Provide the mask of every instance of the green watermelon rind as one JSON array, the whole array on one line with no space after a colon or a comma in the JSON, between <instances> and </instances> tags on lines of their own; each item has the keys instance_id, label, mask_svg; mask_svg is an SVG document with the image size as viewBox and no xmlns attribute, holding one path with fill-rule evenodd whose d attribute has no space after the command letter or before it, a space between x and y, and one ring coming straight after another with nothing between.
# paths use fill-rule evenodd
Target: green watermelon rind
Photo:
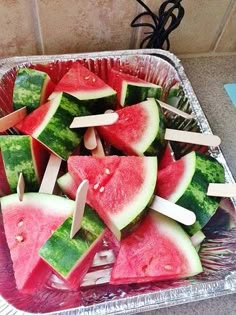
<instances>
[{"instance_id":1,"label":"green watermelon rind","mask_svg":"<svg viewBox=\"0 0 236 315\"><path fill-rule=\"evenodd\" d=\"M87 204L86 206L81 228L71 240L70 237L70 233L72 222L72 217L68 217L63 223L52 235L42 247L40 248L39 253L40 257L50 265L53 269L55 271L64 278L68 279L73 272L84 258L92 249L96 244L103 236L105 229L105 227L103 223L93 210Z\"/></svg>"},{"instance_id":2,"label":"green watermelon rind","mask_svg":"<svg viewBox=\"0 0 236 315\"><path fill-rule=\"evenodd\" d=\"M185 230L188 234L193 235L204 227L215 213L219 205L220 199L219 197L213 197L207 195L207 191L209 183L225 183L224 169L222 165L215 159L209 156L195 152L196 160L195 171L191 182L188 186L183 195L178 199L177 204L190 210L194 212L196 216L196 221L193 225L189 226L183 226Z\"/></svg>"},{"instance_id":3,"label":"green watermelon rind","mask_svg":"<svg viewBox=\"0 0 236 315\"><path fill-rule=\"evenodd\" d=\"M18 69L17 75L15 81L13 92L13 108L16 110L22 107L27 106L28 112L32 111L40 105L42 98L43 91L45 90L45 87L50 80L49 76L44 72L33 69L26 68Z\"/></svg>"},{"instance_id":4,"label":"green watermelon rind","mask_svg":"<svg viewBox=\"0 0 236 315\"><path fill-rule=\"evenodd\" d=\"M14 135L8 136L2 135L0 138L0 146L6 175L8 183L12 193L16 193L17 187L19 174L22 173L24 178L25 184L25 191L38 191L39 187L39 178L37 172L37 167L35 164L34 153L32 149L32 143L33 139L29 136L25 135Z\"/></svg>"},{"instance_id":5,"label":"green watermelon rind","mask_svg":"<svg viewBox=\"0 0 236 315\"><path fill-rule=\"evenodd\" d=\"M152 83L130 82L126 80L123 80L122 83L121 89L120 102L121 106L133 105L134 104L139 103L146 100L148 98L153 98L160 99L162 94L162 87L158 85Z\"/></svg>"},{"instance_id":6,"label":"green watermelon rind","mask_svg":"<svg viewBox=\"0 0 236 315\"><path fill-rule=\"evenodd\" d=\"M143 163L145 170L144 169L145 178L143 179L143 183L138 193L132 201L125 205L123 209L120 209L120 213L112 214L111 219L110 225L113 226L112 231L116 231L118 229L117 233L114 234L119 236L120 232L127 227L127 222L133 222L145 209L148 205L151 200L152 200L155 188L156 183L157 165L157 157L145 157Z\"/></svg>"},{"instance_id":7,"label":"green watermelon rind","mask_svg":"<svg viewBox=\"0 0 236 315\"><path fill-rule=\"evenodd\" d=\"M90 114L90 111L85 108L84 104L79 104L75 98L65 93L61 93L51 101L50 108L44 118L42 122L33 132L32 136L37 139L43 144L48 147L51 151L60 157L66 160L75 148L81 143L82 137L84 130L82 129L74 131L70 129L70 125L74 117L84 115Z\"/></svg>"}]
</instances>

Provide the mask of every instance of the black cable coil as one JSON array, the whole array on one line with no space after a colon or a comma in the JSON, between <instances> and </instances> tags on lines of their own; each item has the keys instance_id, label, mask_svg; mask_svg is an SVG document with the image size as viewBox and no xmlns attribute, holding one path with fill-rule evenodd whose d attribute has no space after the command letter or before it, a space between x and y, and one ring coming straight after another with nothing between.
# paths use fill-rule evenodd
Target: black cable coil
<instances>
[{"instance_id":1,"label":"black cable coil","mask_svg":"<svg viewBox=\"0 0 236 315\"><path fill-rule=\"evenodd\" d=\"M136 0L146 11L141 13L136 17L134 19L131 23L131 27L149 27L152 29L150 32L146 32L143 34L147 35L142 41L139 48L159 48L169 50L170 46L169 36L172 31L178 27L184 15L184 9L181 5L181 0L167 0L162 3L159 9L158 15L152 12L148 6L141 0ZM138 23L138 20L146 16L149 17L153 20L153 24L149 23Z\"/></svg>"}]
</instances>

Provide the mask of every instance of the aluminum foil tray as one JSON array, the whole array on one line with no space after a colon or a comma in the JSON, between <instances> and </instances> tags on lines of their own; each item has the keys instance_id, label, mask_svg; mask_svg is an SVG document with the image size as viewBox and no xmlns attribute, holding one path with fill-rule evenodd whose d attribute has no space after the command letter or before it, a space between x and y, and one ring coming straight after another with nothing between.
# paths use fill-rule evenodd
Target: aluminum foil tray
<instances>
[{"instance_id":1,"label":"aluminum foil tray","mask_svg":"<svg viewBox=\"0 0 236 315\"><path fill-rule=\"evenodd\" d=\"M97 314L132 314L140 312L209 298L228 294L236 292L236 239L235 218L236 200L227 198L222 200L216 214L208 224L205 232L207 236L200 250L200 256L204 269L203 273L195 277L183 280L132 285L112 286L106 283L106 277L112 264L108 264L98 268L94 265L89 271L87 277L95 272L94 285L89 287L85 285L76 292L71 292L61 283L52 277L44 287L32 295L21 294L16 288L11 261L5 238L3 224L0 216L0 314L84 314L88 315ZM25 66L43 70L47 72L55 82L58 82L74 61L79 60L106 81L108 68L114 67L154 83L159 84L164 88L164 100L171 86L179 82L182 88L179 92L175 106L194 115L194 119L187 120L167 111L163 112L167 119L168 127L196 131L204 133L211 133L210 127L181 64L177 57L168 52L155 49L137 50L65 55L17 57L0 60L0 117L12 111L12 96L13 86L17 69ZM233 183L234 181L220 148L210 148L187 145L183 143L173 143L173 150L177 159L191 150L197 150L210 154L219 160L224 166L227 182ZM104 250L109 250L112 245L107 237L104 241Z\"/></svg>"}]
</instances>

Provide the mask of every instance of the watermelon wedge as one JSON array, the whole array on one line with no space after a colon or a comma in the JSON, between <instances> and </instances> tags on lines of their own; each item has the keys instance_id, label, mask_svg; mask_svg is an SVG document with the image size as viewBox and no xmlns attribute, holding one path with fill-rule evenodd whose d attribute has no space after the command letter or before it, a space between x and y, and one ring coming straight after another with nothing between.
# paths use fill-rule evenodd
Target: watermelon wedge
<instances>
[{"instance_id":1,"label":"watermelon wedge","mask_svg":"<svg viewBox=\"0 0 236 315\"><path fill-rule=\"evenodd\" d=\"M70 198L70 199L75 200L76 196L76 193L78 186L73 178L68 171L67 173L66 173L58 178L57 181L57 183L60 188L64 194Z\"/></svg>"},{"instance_id":2,"label":"watermelon wedge","mask_svg":"<svg viewBox=\"0 0 236 315\"><path fill-rule=\"evenodd\" d=\"M31 293L45 283L51 273L46 263L38 256L38 251L50 236L53 231L64 222L67 217L72 215L74 210L74 201L58 196L48 194L36 193L24 193L23 201L19 201L18 194L9 195L1 198L1 207L6 238L10 252L14 270L17 288L23 292L27 293Z\"/></svg>"},{"instance_id":3,"label":"watermelon wedge","mask_svg":"<svg viewBox=\"0 0 236 315\"><path fill-rule=\"evenodd\" d=\"M206 195L209 183L224 183L224 168L216 159L193 151L182 158L163 169L158 172L158 176L156 190L156 194L163 198L167 199L194 212L196 214L197 220L192 226L185 226L184 228L191 236L203 228L217 210L220 200L218 197L211 197Z\"/></svg>"},{"instance_id":4,"label":"watermelon wedge","mask_svg":"<svg viewBox=\"0 0 236 315\"><path fill-rule=\"evenodd\" d=\"M19 174L22 173L24 178L25 184L25 191L38 191L40 184L42 178L45 170L49 155L47 150L38 141L27 135L2 135L0 138L0 142L1 156L3 164L5 175L1 181L4 183L4 178L6 178L11 193L16 192ZM4 185L6 191L7 193L6 185Z\"/></svg>"},{"instance_id":5,"label":"watermelon wedge","mask_svg":"<svg viewBox=\"0 0 236 315\"><path fill-rule=\"evenodd\" d=\"M31 112L46 101L48 97L53 91L55 87L54 83L51 80L48 74L42 71L37 70L28 68L22 68L18 70L14 85L13 94L13 109L16 110L22 107L26 106L28 112Z\"/></svg>"},{"instance_id":6,"label":"watermelon wedge","mask_svg":"<svg viewBox=\"0 0 236 315\"><path fill-rule=\"evenodd\" d=\"M132 105L144 101L148 98L153 98L160 99L162 94L162 87L158 85L151 83L129 74L112 69L108 73L108 83L117 93L118 101L121 106Z\"/></svg>"},{"instance_id":7,"label":"watermelon wedge","mask_svg":"<svg viewBox=\"0 0 236 315\"><path fill-rule=\"evenodd\" d=\"M75 131L69 127L74 117L79 116L89 115L90 111L74 97L65 93L61 93L52 100L42 105L24 118L22 121L15 126L21 133L30 135L39 141L55 154L64 159L66 159L80 143L84 132L83 128Z\"/></svg>"},{"instance_id":8,"label":"watermelon wedge","mask_svg":"<svg viewBox=\"0 0 236 315\"><path fill-rule=\"evenodd\" d=\"M111 125L97 127L97 129L102 138L116 148L124 152L128 155L137 155L141 156L145 155L152 156L160 156L164 149L166 142L164 139L165 127L165 120L159 105L154 99L149 99L149 100L117 110L119 117L117 122Z\"/></svg>"},{"instance_id":9,"label":"watermelon wedge","mask_svg":"<svg viewBox=\"0 0 236 315\"><path fill-rule=\"evenodd\" d=\"M200 259L188 236L180 226L174 221L154 211L150 211L146 217L136 230L132 234L121 240L119 253L114 265L111 276L110 283L115 285L122 284L136 283L184 278L193 276L202 272L202 268Z\"/></svg>"},{"instance_id":10,"label":"watermelon wedge","mask_svg":"<svg viewBox=\"0 0 236 315\"><path fill-rule=\"evenodd\" d=\"M166 168L168 165L173 163L174 162L175 162L174 154L171 147L169 143L168 143L162 155L158 161L158 170L160 170Z\"/></svg>"},{"instance_id":11,"label":"watermelon wedge","mask_svg":"<svg viewBox=\"0 0 236 315\"><path fill-rule=\"evenodd\" d=\"M3 195L7 195L11 193L11 191L6 175L4 164L2 157L1 151L0 153L0 179L1 177L0 184L0 197L5 196Z\"/></svg>"},{"instance_id":12,"label":"watermelon wedge","mask_svg":"<svg viewBox=\"0 0 236 315\"><path fill-rule=\"evenodd\" d=\"M95 209L104 222L119 240L124 233L129 232L130 226L135 224L140 218L148 204L152 200L156 182L157 166L157 161L156 157L115 156L98 157L84 156L70 156L68 160L68 170L78 186L85 179L89 180L89 188L87 196L87 202L91 207Z\"/></svg>"},{"instance_id":13,"label":"watermelon wedge","mask_svg":"<svg viewBox=\"0 0 236 315\"><path fill-rule=\"evenodd\" d=\"M106 109L113 108L116 102L116 92L94 73L90 71L79 62L75 62L66 74L62 78L56 86L54 92L50 95L49 100L51 100L57 96L60 92L65 92L75 97L80 100L88 101L87 107L91 105L95 112L103 113Z\"/></svg>"},{"instance_id":14,"label":"watermelon wedge","mask_svg":"<svg viewBox=\"0 0 236 315\"><path fill-rule=\"evenodd\" d=\"M72 221L72 217L68 217L58 229L54 232L43 246L39 250L40 257L50 266L57 275L63 279L71 290L77 290L92 263L94 257L97 252L102 246L102 242L106 229L103 223L94 210L87 205L86 204L81 228L71 240L70 235Z\"/></svg>"}]
</instances>

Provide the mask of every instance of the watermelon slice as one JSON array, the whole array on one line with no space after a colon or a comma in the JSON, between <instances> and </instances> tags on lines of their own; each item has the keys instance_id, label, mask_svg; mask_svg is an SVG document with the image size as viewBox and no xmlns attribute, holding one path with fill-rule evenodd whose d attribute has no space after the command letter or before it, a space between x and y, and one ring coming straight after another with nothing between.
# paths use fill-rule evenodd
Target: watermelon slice
<instances>
[{"instance_id":1,"label":"watermelon slice","mask_svg":"<svg viewBox=\"0 0 236 315\"><path fill-rule=\"evenodd\" d=\"M211 157L193 151L185 156L181 159L169 165L165 168L159 171L158 176L156 190L156 194L177 204L191 210L196 214L197 220L192 226L184 226L185 229L191 236L203 228L216 211L218 207L220 199L216 197L211 197L206 195L209 183L224 183L224 168L218 161Z\"/></svg>"},{"instance_id":2,"label":"watermelon slice","mask_svg":"<svg viewBox=\"0 0 236 315\"><path fill-rule=\"evenodd\" d=\"M184 278L193 276L203 271L199 257L188 236L176 222L154 211L150 211L146 217L136 230L132 234L121 240L119 253L112 270L110 284L124 284L166 280Z\"/></svg>"},{"instance_id":3,"label":"watermelon slice","mask_svg":"<svg viewBox=\"0 0 236 315\"><path fill-rule=\"evenodd\" d=\"M61 93L51 101L44 104L25 117L22 121L15 126L22 133L30 135L34 138L37 139L55 154L65 160L81 142L84 131L82 128L75 131L69 128L70 125L74 117L79 116L89 115L90 111L74 97L63 93Z\"/></svg>"},{"instance_id":4,"label":"watermelon slice","mask_svg":"<svg viewBox=\"0 0 236 315\"><path fill-rule=\"evenodd\" d=\"M109 143L116 148L124 152L128 155L137 155L141 156L143 155L160 156L166 144L164 139L165 127L165 120L160 107L154 99L149 99L149 100L127 107L117 110L119 117L118 121L111 125L97 127L99 134Z\"/></svg>"},{"instance_id":5,"label":"watermelon slice","mask_svg":"<svg viewBox=\"0 0 236 315\"><path fill-rule=\"evenodd\" d=\"M169 143L168 143L162 155L158 161L158 170L160 170L166 168L168 165L173 163L174 162L175 162L174 154L171 147Z\"/></svg>"},{"instance_id":6,"label":"watermelon slice","mask_svg":"<svg viewBox=\"0 0 236 315\"><path fill-rule=\"evenodd\" d=\"M87 106L91 105L94 111L97 112L103 113L106 109L113 108L116 102L116 92L94 73L90 71L79 62L75 62L69 70L62 78L56 86L54 92L50 95L49 100L51 100L57 96L60 92L65 92L75 97L80 100L88 101Z\"/></svg>"},{"instance_id":7,"label":"watermelon slice","mask_svg":"<svg viewBox=\"0 0 236 315\"><path fill-rule=\"evenodd\" d=\"M63 223L51 236L43 246L39 250L40 257L50 266L57 275L63 279L71 290L77 290L92 263L94 257L97 252L102 246L102 242L106 229L103 223L94 210L87 205L86 204L81 228L71 240L70 235L72 221L72 217L68 217Z\"/></svg>"},{"instance_id":8,"label":"watermelon slice","mask_svg":"<svg viewBox=\"0 0 236 315\"><path fill-rule=\"evenodd\" d=\"M50 237L52 232L62 224L68 216L72 215L74 210L74 201L58 196L48 194L36 193L24 193L23 201L19 201L18 194L9 195L1 198L1 207L5 232L8 246L10 251L16 282L17 289L27 293L31 293L45 283L51 273L45 262L39 257L38 252L40 248L46 241Z\"/></svg>"},{"instance_id":9,"label":"watermelon slice","mask_svg":"<svg viewBox=\"0 0 236 315\"><path fill-rule=\"evenodd\" d=\"M1 135L0 139L1 156L4 167L5 175L2 180L4 184L4 178L6 178L9 186L10 192L16 192L18 180L19 173L23 173L25 184L25 191L38 191L40 184L42 178L45 170L47 161L49 156L48 151L36 140L29 136L25 135ZM3 184L5 187L6 193L9 193L7 187Z\"/></svg>"},{"instance_id":10,"label":"watermelon slice","mask_svg":"<svg viewBox=\"0 0 236 315\"><path fill-rule=\"evenodd\" d=\"M38 70L27 68L22 68L18 70L14 85L13 94L13 108L16 110L22 107L26 106L28 113L32 111L47 100L48 96L52 93L55 87L54 83L51 80L48 74L44 72Z\"/></svg>"},{"instance_id":11,"label":"watermelon slice","mask_svg":"<svg viewBox=\"0 0 236 315\"><path fill-rule=\"evenodd\" d=\"M118 102L121 106L132 105L144 101L148 98L153 98L160 99L162 94L162 87L158 85L148 82L132 75L121 72L114 69L111 69L108 73L108 83L113 89L117 91Z\"/></svg>"},{"instance_id":12,"label":"watermelon slice","mask_svg":"<svg viewBox=\"0 0 236 315\"><path fill-rule=\"evenodd\" d=\"M89 188L87 197L87 201L90 206L96 210L99 215L114 234L119 239L125 232L129 231L130 225L134 225L144 212L144 210L152 199L156 183L157 165L157 159L153 157L117 156L95 157L87 156L70 156L68 160L68 170L78 186L86 178L89 182Z\"/></svg>"},{"instance_id":13,"label":"watermelon slice","mask_svg":"<svg viewBox=\"0 0 236 315\"><path fill-rule=\"evenodd\" d=\"M11 193L11 191L6 175L4 164L2 157L1 151L0 153L0 179L1 177L0 184L0 197L5 196L3 195L7 195Z\"/></svg>"}]
</instances>

